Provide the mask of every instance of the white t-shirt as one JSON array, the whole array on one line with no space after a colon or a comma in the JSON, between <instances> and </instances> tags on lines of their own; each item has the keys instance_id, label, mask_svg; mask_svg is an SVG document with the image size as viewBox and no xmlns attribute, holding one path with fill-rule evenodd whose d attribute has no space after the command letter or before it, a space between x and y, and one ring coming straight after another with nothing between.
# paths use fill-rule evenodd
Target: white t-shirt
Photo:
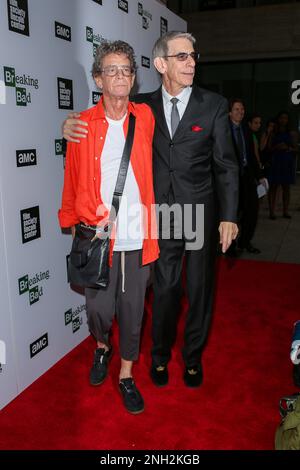
<instances>
[{"instance_id":1,"label":"white t-shirt","mask_svg":"<svg viewBox=\"0 0 300 470\"><path fill-rule=\"evenodd\" d=\"M114 247L114 251L128 251L141 249L143 244L142 204L141 205L139 188L130 161L125 184L120 206L116 223L116 237ZM110 210L113 196L124 147L125 141L123 126L126 115L120 120L113 120L106 117L108 124L108 128L102 153L100 160L101 168L101 179L100 188L101 198L106 207Z\"/></svg>"}]
</instances>

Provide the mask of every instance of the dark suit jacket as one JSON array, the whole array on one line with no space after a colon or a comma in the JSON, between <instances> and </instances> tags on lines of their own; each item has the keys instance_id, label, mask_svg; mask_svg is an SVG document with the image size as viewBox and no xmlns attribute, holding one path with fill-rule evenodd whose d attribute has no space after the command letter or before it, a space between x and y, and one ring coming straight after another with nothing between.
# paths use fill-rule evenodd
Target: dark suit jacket
<instances>
[{"instance_id":1,"label":"dark suit jacket","mask_svg":"<svg viewBox=\"0 0 300 470\"><path fill-rule=\"evenodd\" d=\"M152 109L156 122L153 145L153 166L155 195L157 204L166 203L171 187L173 191L175 202L182 204L204 204L212 194L216 194L219 202L219 214L220 220L236 222L237 218L238 194L238 165L233 147L228 117L227 101L220 95L195 86L194 85L190 99L184 114L172 139L169 134L164 114L161 88L151 93L137 95L133 101L147 103Z\"/></svg>"},{"instance_id":2,"label":"dark suit jacket","mask_svg":"<svg viewBox=\"0 0 300 470\"><path fill-rule=\"evenodd\" d=\"M253 137L251 131L246 123L241 124L245 142L247 159L247 167L248 177L253 180L254 185L261 178L263 177L262 173L255 155L254 148L254 144ZM239 155L239 152L234 135L234 132L232 124L230 126L231 128L233 143L237 161L239 166L240 172L240 176L242 176L244 172L244 168L242 166L241 159Z\"/></svg>"}]
</instances>

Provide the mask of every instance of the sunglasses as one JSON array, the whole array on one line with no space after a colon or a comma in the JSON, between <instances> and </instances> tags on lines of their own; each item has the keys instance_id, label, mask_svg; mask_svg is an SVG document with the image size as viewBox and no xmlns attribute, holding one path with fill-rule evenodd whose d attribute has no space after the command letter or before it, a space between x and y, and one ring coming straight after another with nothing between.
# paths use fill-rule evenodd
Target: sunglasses
<instances>
[{"instance_id":1,"label":"sunglasses","mask_svg":"<svg viewBox=\"0 0 300 470\"><path fill-rule=\"evenodd\" d=\"M174 57L179 61L181 61L183 62L187 60L189 56L196 62L198 62L200 59L200 53L196 52L192 51L194 52L188 53L184 52L180 52L174 55L168 55L164 56L165 58Z\"/></svg>"}]
</instances>

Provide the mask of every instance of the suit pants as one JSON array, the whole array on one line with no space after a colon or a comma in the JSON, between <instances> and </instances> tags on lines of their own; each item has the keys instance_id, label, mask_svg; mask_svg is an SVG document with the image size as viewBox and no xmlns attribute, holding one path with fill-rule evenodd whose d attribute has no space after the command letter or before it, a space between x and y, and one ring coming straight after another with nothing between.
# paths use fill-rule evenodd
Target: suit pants
<instances>
[{"instance_id":1,"label":"suit pants","mask_svg":"<svg viewBox=\"0 0 300 470\"><path fill-rule=\"evenodd\" d=\"M187 367L191 367L199 363L204 345L207 337L211 321L213 302L215 263L217 247L217 221L214 195L209 195L204 204L204 243L202 248L197 250L186 250L185 239L159 239L160 255L154 266L153 288L154 292L152 334L153 341L152 356L153 364L157 366L167 364L171 356L171 349L176 337L177 318L180 308L182 289L181 279L184 255L186 270L186 291L188 302L188 309L185 324L183 354L184 361Z\"/></svg>"},{"instance_id":2,"label":"suit pants","mask_svg":"<svg viewBox=\"0 0 300 470\"><path fill-rule=\"evenodd\" d=\"M110 281L108 287L104 289L85 288L87 308L87 314L89 330L96 340L109 346L109 336L115 314L119 325L119 331L120 353L122 358L129 361L137 360L139 352L140 335L144 308L144 303L146 287L150 272L150 265L141 266L141 250L125 251L125 261L124 272L122 272L121 265L121 252L115 251L113 254L113 263L110 272Z\"/></svg>"},{"instance_id":3,"label":"suit pants","mask_svg":"<svg viewBox=\"0 0 300 470\"><path fill-rule=\"evenodd\" d=\"M257 223L259 202L258 201L257 189L257 185L254 177L250 171L246 168L240 180L240 198L239 202L240 222L240 236L238 240L238 246L241 248L246 248L250 243L254 235Z\"/></svg>"}]
</instances>

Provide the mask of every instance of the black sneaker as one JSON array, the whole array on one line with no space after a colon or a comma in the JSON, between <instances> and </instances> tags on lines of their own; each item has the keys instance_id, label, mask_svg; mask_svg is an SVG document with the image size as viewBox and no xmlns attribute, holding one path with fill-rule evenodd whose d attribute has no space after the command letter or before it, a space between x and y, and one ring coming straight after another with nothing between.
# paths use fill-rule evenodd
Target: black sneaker
<instances>
[{"instance_id":1,"label":"black sneaker","mask_svg":"<svg viewBox=\"0 0 300 470\"><path fill-rule=\"evenodd\" d=\"M187 367L185 368L184 377L184 382L187 387L194 388L199 387L202 383L203 379L203 375L202 366L198 364L192 367Z\"/></svg>"},{"instance_id":2,"label":"black sneaker","mask_svg":"<svg viewBox=\"0 0 300 470\"><path fill-rule=\"evenodd\" d=\"M168 384L168 378L169 380L167 365L161 365L155 366L153 363L151 367L150 374L151 378L154 384L159 387L162 387Z\"/></svg>"},{"instance_id":3,"label":"black sneaker","mask_svg":"<svg viewBox=\"0 0 300 470\"><path fill-rule=\"evenodd\" d=\"M131 414L136 414L140 413L144 411L144 401L134 382L132 378L120 379L119 388L123 398L124 405L128 412L133 413Z\"/></svg>"},{"instance_id":4,"label":"black sneaker","mask_svg":"<svg viewBox=\"0 0 300 470\"><path fill-rule=\"evenodd\" d=\"M93 365L90 371L90 384L94 386L100 385L105 379L107 375L108 369L108 363L111 357L112 353L112 347L107 351L103 348L97 348L95 351L94 360Z\"/></svg>"}]
</instances>

